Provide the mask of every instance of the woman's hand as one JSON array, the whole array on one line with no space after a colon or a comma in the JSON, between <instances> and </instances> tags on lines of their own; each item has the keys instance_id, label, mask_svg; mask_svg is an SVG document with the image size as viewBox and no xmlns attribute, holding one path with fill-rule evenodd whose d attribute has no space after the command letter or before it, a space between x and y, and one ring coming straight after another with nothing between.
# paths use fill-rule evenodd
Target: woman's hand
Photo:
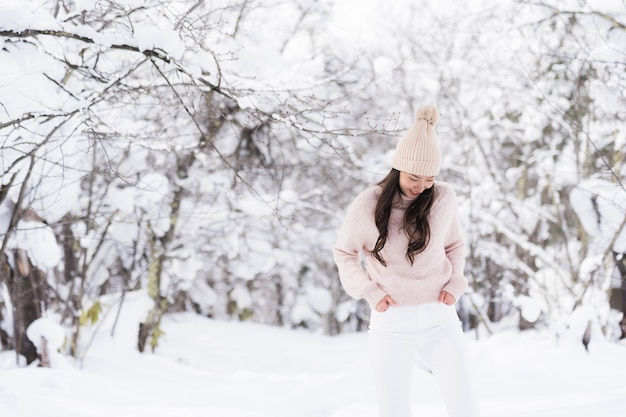
<instances>
[{"instance_id":1,"label":"woman's hand","mask_svg":"<svg viewBox=\"0 0 626 417\"><path fill-rule=\"evenodd\" d=\"M440 294L438 299L439 303L443 303L447 305L451 305L455 304L456 300L455 297L448 292L444 290L442 290Z\"/></svg>"},{"instance_id":2,"label":"woman's hand","mask_svg":"<svg viewBox=\"0 0 626 417\"><path fill-rule=\"evenodd\" d=\"M397 304L389 295L385 295L378 303L376 306L376 311L381 312L382 312L386 311L389 307L394 306L398 305Z\"/></svg>"}]
</instances>

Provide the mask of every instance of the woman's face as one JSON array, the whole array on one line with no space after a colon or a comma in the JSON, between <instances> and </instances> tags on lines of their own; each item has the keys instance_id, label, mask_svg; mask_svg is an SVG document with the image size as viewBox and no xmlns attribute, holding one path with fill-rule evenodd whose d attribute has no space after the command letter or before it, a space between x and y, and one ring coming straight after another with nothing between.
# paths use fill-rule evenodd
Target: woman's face
<instances>
[{"instance_id":1,"label":"woman's face","mask_svg":"<svg viewBox=\"0 0 626 417\"><path fill-rule=\"evenodd\" d=\"M434 184L435 176L425 176L415 175L404 172L400 172L399 183L400 188L403 194L407 197L414 199L418 197L424 190L431 188Z\"/></svg>"}]
</instances>

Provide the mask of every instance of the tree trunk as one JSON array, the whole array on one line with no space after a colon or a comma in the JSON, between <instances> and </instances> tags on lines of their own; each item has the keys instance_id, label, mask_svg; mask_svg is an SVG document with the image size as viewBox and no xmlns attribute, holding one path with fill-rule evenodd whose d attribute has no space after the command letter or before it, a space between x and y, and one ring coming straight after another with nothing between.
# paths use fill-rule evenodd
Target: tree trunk
<instances>
[{"instance_id":1,"label":"tree trunk","mask_svg":"<svg viewBox=\"0 0 626 417\"><path fill-rule=\"evenodd\" d=\"M6 257L6 254L0 252L0 292L2 291L4 285L9 285L9 278L11 274L11 270ZM13 350L13 341L6 330L0 327L0 350ZM0 295L0 324L4 322L4 311L11 306L10 300L5 300Z\"/></svg>"},{"instance_id":2,"label":"tree trunk","mask_svg":"<svg viewBox=\"0 0 626 417\"><path fill-rule=\"evenodd\" d=\"M612 288L611 291L610 303L611 307L621 311L623 315L622 319L620 323L621 333L620 339L626 339L626 253L619 253L613 252L613 258L621 277L621 288Z\"/></svg>"},{"instance_id":3,"label":"tree trunk","mask_svg":"<svg viewBox=\"0 0 626 417\"><path fill-rule=\"evenodd\" d=\"M15 270L12 269L9 280L9 291L14 314L13 319L14 340L15 350L17 355L25 356L27 364L34 362L38 357L37 349L27 336L26 331L29 325L37 319L41 317L41 306L43 301L43 273L32 266L27 254L23 249L17 249L14 253L14 260Z\"/></svg>"}]
</instances>

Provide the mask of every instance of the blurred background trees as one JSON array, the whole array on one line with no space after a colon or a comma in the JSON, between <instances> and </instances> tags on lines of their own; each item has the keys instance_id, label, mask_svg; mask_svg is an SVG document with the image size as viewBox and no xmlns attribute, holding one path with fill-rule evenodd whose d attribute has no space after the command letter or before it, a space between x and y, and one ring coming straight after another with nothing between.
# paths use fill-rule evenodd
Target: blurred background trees
<instances>
[{"instance_id":1,"label":"blurred background trees","mask_svg":"<svg viewBox=\"0 0 626 417\"><path fill-rule=\"evenodd\" d=\"M356 9L345 1L207 2L33 0L8 4L0 24L0 134L2 141L0 340L4 349L13 349L33 361L22 341L29 322L42 315L53 317L68 330L67 352L81 357L99 314L115 314L130 291L146 296L145 320L138 327L138 350L154 349L158 344L160 318L168 312L188 310L219 319L249 320L334 334L366 328L366 305L348 298L341 290L330 251L346 206L362 188L386 174L395 144L420 104L435 103L441 111L439 134L444 156L442 180L453 183L459 195L468 247L467 274L473 289L459 306L468 329L494 331L500 326L549 327L558 333L578 322L575 315L591 321L610 339L625 337L618 324L623 316L626 191L624 187L626 9L624 5L577 2L453 2L454 7L435 7L426 2L365 3ZM25 274L17 260L24 258L38 275ZM25 287L38 297L24 296Z\"/></svg>"}]
</instances>

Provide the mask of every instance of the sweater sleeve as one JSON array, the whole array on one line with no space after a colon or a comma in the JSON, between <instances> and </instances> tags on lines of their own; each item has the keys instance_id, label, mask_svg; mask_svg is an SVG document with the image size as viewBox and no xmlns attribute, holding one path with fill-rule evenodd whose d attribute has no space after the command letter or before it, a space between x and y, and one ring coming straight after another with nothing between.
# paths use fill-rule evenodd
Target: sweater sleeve
<instances>
[{"instance_id":1,"label":"sweater sleeve","mask_svg":"<svg viewBox=\"0 0 626 417\"><path fill-rule=\"evenodd\" d=\"M333 256L338 269L340 281L347 294L356 299L364 298L373 309L386 294L369 276L363 267L362 254L369 253L367 234L368 223L373 223L373 207L371 199L367 198L368 193L364 192L359 195L348 208L344 221L339 231L337 239L333 249Z\"/></svg>"},{"instance_id":2,"label":"sweater sleeve","mask_svg":"<svg viewBox=\"0 0 626 417\"><path fill-rule=\"evenodd\" d=\"M445 251L446 255L452 266L452 270L450 278L448 282L443 289L453 295L458 302L460 297L468 288L468 282L464 275L465 259L465 246L460 224L458 208L458 202L454 191L450 187L450 193L451 197L447 204L453 211L449 230L446 238Z\"/></svg>"}]
</instances>

